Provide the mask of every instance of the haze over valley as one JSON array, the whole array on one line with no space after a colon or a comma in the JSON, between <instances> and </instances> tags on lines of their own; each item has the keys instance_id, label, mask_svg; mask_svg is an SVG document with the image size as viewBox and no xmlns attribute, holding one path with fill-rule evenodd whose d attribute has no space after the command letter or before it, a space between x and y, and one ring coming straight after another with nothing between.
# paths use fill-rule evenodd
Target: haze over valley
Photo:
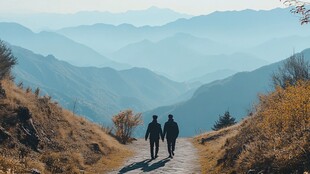
<instances>
[{"instance_id":1,"label":"haze over valley","mask_svg":"<svg viewBox=\"0 0 310 174\"><path fill-rule=\"evenodd\" d=\"M58 0L0 0L0 173L65 174L92 174L105 173L110 174L143 173L179 174L192 173L214 174L225 173L230 174L245 173L258 174L265 173L310 174L310 0L254 0L250 2L246 0L198 0L194 1L186 0Z\"/></svg>"},{"instance_id":2,"label":"haze over valley","mask_svg":"<svg viewBox=\"0 0 310 174\"><path fill-rule=\"evenodd\" d=\"M124 109L132 109L137 112L142 112L147 123L151 115L156 114L164 121L167 114L174 113L183 126L182 136L191 136L202 130L209 130L220 114L229 109L232 114L239 120L245 116L257 99L257 93L264 93L270 91L270 76L278 67L278 62L287 58L294 53L300 52L308 48L310 44L309 25L300 26L293 14L288 13L288 9L279 8L268 10L250 10L214 12L206 15L194 16L176 12L172 10L154 7L143 10L129 11L125 13L94 12L86 11L73 14L32 14L27 16L8 14L2 16L0 24L0 38L9 44L13 53L18 58L18 65L14 68L15 80L17 84L22 82L25 87L30 86L33 90L38 87L43 91L42 95L46 94L50 95L64 107L75 112L93 121L109 125L113 115ZM140 16L150 16L147 20ZM158 16L166 16L159 20ZM305 50L305 55L310 51Z\"/></svg>"}]
</instances>

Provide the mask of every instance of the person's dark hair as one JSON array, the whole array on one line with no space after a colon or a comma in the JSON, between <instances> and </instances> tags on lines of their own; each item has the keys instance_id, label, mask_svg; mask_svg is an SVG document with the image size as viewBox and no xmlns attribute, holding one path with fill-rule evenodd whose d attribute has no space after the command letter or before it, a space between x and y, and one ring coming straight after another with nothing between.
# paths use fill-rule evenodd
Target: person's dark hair
<instances>
[{"instance_id":1,"label":"person's dark hair","mask_svg":"<svg viewBox=\"0 0 310 174\"><path fill-rule=\"evenodd\" d=\"M152 116L155 121L158 117L157 115L156 115L154 115Z\"/></svg>"},{"instance_id":2,"label":"person's dark hair","mask_svg":"<svg viewBox=\"0 0 310 174\"><path fill-rule=\"evenodd\" d=\"M173 117L172 113L171 115L170 113L168 116L169 119L172 119Z\"/></svg>"}]
</instances>

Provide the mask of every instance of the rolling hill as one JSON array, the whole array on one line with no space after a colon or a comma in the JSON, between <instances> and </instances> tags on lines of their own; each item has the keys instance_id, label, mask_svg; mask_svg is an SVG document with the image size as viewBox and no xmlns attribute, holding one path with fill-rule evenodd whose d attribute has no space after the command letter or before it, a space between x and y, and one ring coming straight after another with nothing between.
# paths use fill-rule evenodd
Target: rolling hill
<instances>
[{"instance_id":1,"label":"rolling hill","mask_svg":"<svg viewBox=\"0 0 310 174\"><path fill-rule=\"evenodd\" d=\"M287 57L291 55L295 52L299 52L309 47L310 43L310 36L301 36L296 35L292 36L275 38L271 39L245 51L246 52L250 54L256 55L260 57L270 61L270 62L274 62L282 60L283 57Z\"/></svg>"},{"instance_id":2,"label":"rolling hill","mask_svg":"<svg viewBox=\"0 0 310 174\"><path fill-rule=\"evenodd\" d=\"M214 81L223 79L228 77L232 75L237 73L238 72L228 69L224 69L222 70L218 70L214 72L208 73L202 76L197 77L190 80L189 82L199 82L203 84L206 84Z\"/></svg>"},{"instance_id":3,"label":"rolling hill","mask_svg":"<svg viewBox=\"0 0 310 174\"><path fill-rule=\"evenodd\" d=\"M99 23L92 25L85 25L66 28L56 31L71 39L84 44L103 54L108 56L114 60L134 66L147 68L164 75L174 80L181 81L185 81L201 77L202 75L224 70L229 69L237 72L244 71L250 71L263 65L281 60L282 58L290 55L294 47L298 50L306 48L309 26L300 26L294 15L289 13L289 9L280 9L262 10L257 11L253 10L231 11L216 12L206 15L196 16L189 19L180 19L162 26L148 26L138 27L127 24L118 25L118 26ZM304 38L302 42L298 43L296 39L289 39L296 36ZM285 51L274 51L280 48L285 48ZM276 38L283 38L278 41Z\"/></svg>"},{"instance_id":4,"label":"rolling hill","mask_svg":"<svg viewBox=\"0 0 310 174\"><path fill-rule=\"evenodd\" d=\"M111 116L126 108L130 108L136 111L143 111L157 107L165 103L170 103L188 91L189 87L184 83L178 83L156 74L146 69L139 68L135 68L127 70L118 71L111 68L79 67L73 66L65 62L61 61L50 55L45 57L34 53L20 47L12 46L13 53L18 59L18 65L14 68L14 73L16 77L16 83L22 81L25 87L29 86L33 88L39 87L45 93L47 93L57 100L66 108L72 110L75 104L77 113L97 122L110 122Z\"/></svg>"},{"instance_id":5,"label":"rolling hill","mask_svg":"<svg viewBox=\"0 0 310 174\"><path fill-rule=\"evenodd\" d=\"M60 106L48 97L41 97L14 85L12 81L7 79L1 79L0 84L1 94L0 101L1 105L0 116L0 146L1 144L0 153L0 173L43 173L47 174L60 173L80 173L81 171L89 173L105 173L122 165L125 158L130 156L131 152L111 136L107 134L103 128L97 124L92 123L84 118L78 116Z\"/></svg>"},{"instance_id":6,"label":"rolling hill","mask_svg":"<svg viewBox=\"0 0 310 174\"><path fill-rule=\"evenodd\" d=\"M149 27L151 26L136 27L131 25L109 25L100 23L92 25L85 25L65 28L56 31L78 42L86 45L105 55L109 54L129 44L141 41L145 39L155 42L174 35L178 33L187 33L197 37L208 38L217 42L238 48L240 52L246 48L250 48L273 38L280 37L286 37L294 35L299 35L303 36L308 35L309 25L301 27L295 16L289 13L289 9L275 9L271 10L262 10L258 11L252 10L232 11L216 12L206 15L197 16L187 19L179 19L162 26Z\"/></svg>"},{"instance_id":7,"label":"rolling hill","mask_svg":"<svg viewBox=\"0 0 310 174\"><path fill-rule=\"evenodd\" d=\"M121 24L116 26L114 25L99 23L91 25L83 25L75 27L70 27L57 30L57 33L61 34L78 42L86 45L94 49L100 53L105 55L110 54L127 45L133 43L141 41L147 38L160 39L164 38L170 34L161 35L161 33L157 34L153 32L154 28L160 28L158 27L152 27L148 26L136 27L130 24Z\"/></svg>"},{"instance_id":8,"label":"rolling hill","mask_svg":"<svg viewBox=\"0 0 310 174\"><path fill-rule=\"evenodd\" d=\"M44 30L54 30L66 27L71 27L81 25L89 25L97 23L102 23L115 25L119 25L125 23L131 24L137 26L143 26L148 25L152 26L163 25L169 22L175 21L180 18L190 18L191 15L184 14L173 11L174 10L159 8L154 6L144 10L131 10L126 12L118 13L113 13L105 11L83 11L71 14L47 13L21 14L0 14L0 21L7 22L16 22L28 27L35 31ZM162 16L164 17L157 17Z\"/></svg>"},{"instance_id":9,"label":"rolling hill","mask_svg":"<svg viewBox=\"0 0 310 174\"><path fill-rule=\"evenodd\" d=\"M120 64L112 61L109 59L101 55L92 49L82 44L75 42L70 39L58 34L51 32L45 32L35 33L28 29L23 26L16 23L0 23L0 38L12 44L23 47L32 51L36 53L41 54L46 56L50 54L54 55L60 59L71 63L78 66L94 66L101 67L110 66L119 69L127 68L130 66Z\"/></svg>"},{"instance_id":10,"label":"rolling hill","mask_svg":"<svg viewBox=\"0 0 310 174\"><path fill-rule=\"evenodd\" d=\"M231 115L235 117L239 120L245 116L249 112L251 112L252 106L256 101L258 93L265 93L272 90L271 76L274 71L276 71L279 66L283 62L279 62L265 66L250 72L241 72L225 79L206 84L197 89L189 100L173 105L161 107L144 113L145 120L149 121L151 115L156 114L160 116L160 122L165 121L168 114L170 113L175 115L175 120L179 122L181 133L184 136L191 136L202 131L210 130L220 114L223 114L226 110L230 111ZM302 52L304 55L306 60L310 61L310 48Z\"/></svg>"},{"instance_id":11,"label":"rolling hill","mask_svg":"<svg viewBox=\"0 0 310 174\"><path fill-rule=\"evenodd\" d=\"M222 54L222 52L226 53L230 52L228 47L207 39L199 38L187 34L181 33L168 38L161 40L157 42L153 42L146 40L137 43L131 44L119 50L110 56L112 59L122 63L129 64L133 66L144 67L160 73L167 74L173 79L180 81L186 81L204 74L211 73L219 70L230 69L238 72L240 71L253 70L259 67L267 64L267 62L249 54L242 53Z\"/></svg>"},{"instance_id":12,"label":"rolling hill","mask_svg":"<svg viewBox=\"0 0 310 174\"><path fill-rule=\"evenodd\" d=\"M308 35L309 26L300 27L299 21L296 21L296 16L290 13L288 8L285 9L277 8L270 10L257 10L226 11L220 12L222 11L215 12L208 15L204 15L193 17L189 19L180 19L174 22L169 23L162 27L163 31L167 30L177 32L182 32L189 33L196 36L205 37L221 43L226 43L230 45L238 45L242 47L247 47L263 42L272 38L296 35Z\"/></svg>"}]
</instances>

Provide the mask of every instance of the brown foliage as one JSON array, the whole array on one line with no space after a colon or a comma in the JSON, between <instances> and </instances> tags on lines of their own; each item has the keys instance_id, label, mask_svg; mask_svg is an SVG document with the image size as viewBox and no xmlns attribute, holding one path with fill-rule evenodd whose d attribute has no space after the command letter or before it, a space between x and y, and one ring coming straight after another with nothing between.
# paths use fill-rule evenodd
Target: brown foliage
<instances>
[{"instance_id":1,"label":"brown foliage","mask_svg":"<svg viewBox=\"0 0 310 174\"><path fill-rule=\"evenodd\" d=\"M92 123L83 118L75 116L70 112L62 108L51 100L49 96L40 97L29 91L29 93L15 86L12 81L6 80L0 82L6 92L6 98L0 98L0 125L3 141L0 141L0 170L13 170L17 173L29 173L32 168L38 169L42 173L79 173L80 169L88 173L100 173L105 172L113 167L117 167L128 154L130 153L113 138L107 135L100 126ZM21 114L20 107L30 112L27 114Z\"/></svg>"},{"instance_id":2,"label":"brown foliage","mask_svg":"<svg viewBox=\"0 0 310 174\"><path fill-rule=\"evenodd\" d=\"M275 92L268 95L261 95L258 110L254 117L250 118L241 125L242 128L236 136L227 140L225 146L226 152L218 164L224 166L224 170L228 170L238 173L245 173L251 170L255 173L261 172L266 173L302 173L303 171L310 170L310 82L299 82L294 86L289 86L285 89L278 87Z\"/></svg>"},{"instance_id":3,"label":"brown foliage","mask_svg":"<svg viewBox=\"0 0 310 174\"><path fill-rule=\"evenodd\" d=\"M40 88L39 87L37 88L36 89L34 93L36 97L39 97L40 93Z\"/></svg>"},{"instance_id":4,"label":"brown foliage","mask_svg":"<svg viewBox=\"0 0 310 174\"><path fill-rule=\"evenodd\" d=\"M113 116L112 120L114 124L115 128L115 135L120 142L124 144L126 144L130 139L132 135L134 128L141 124L142 124L142 120L141 113L134 114L132 110L125 110L114 116Z\"/></svg>"},{"instance_id":5,"label":"brown foliage","mask_svg":"<svg viewBox=\"0 0 310 174\"><path fill-rule=\"evenodd\" d=\"M200 161L202 169L201 168L201 173L213 174L226 173L231 173L226 169L223 173L223 164L218 164L221 160L225 153L225 148L223 148L224 145L228 138L234 137L236 134L240 132L241 125L237 124L232 126L222 129L218 131L212 131L195 137L194 145L198 148L200 157Z\"/></svg>"}]
</instances>

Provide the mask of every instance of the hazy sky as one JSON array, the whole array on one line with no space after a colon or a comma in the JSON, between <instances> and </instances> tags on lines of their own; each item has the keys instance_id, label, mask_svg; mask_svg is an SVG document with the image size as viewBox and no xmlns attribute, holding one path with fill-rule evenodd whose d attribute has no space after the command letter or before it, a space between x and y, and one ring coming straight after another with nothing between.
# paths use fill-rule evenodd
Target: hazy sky
<instances>
[{"instance_id":1,"label":"hazy sky","mask_svg":"<svg viewBox=\"0 0 310 174\"><path fill-rule=\"evenodd\" d=\"M124 12L128 10L134 10L145 9L152 6L156 6L162 8L169 8L174 10L180 12L196 15L201 14L206 14L217 10L221 11L226 10L256 9L269 9L279 7L283 7L282 3L278 0L0 0L0 13L22 13L45 12L68 13L73 13L79 11L101 11L120 12Z\"/></svg>"}]
</instances>

